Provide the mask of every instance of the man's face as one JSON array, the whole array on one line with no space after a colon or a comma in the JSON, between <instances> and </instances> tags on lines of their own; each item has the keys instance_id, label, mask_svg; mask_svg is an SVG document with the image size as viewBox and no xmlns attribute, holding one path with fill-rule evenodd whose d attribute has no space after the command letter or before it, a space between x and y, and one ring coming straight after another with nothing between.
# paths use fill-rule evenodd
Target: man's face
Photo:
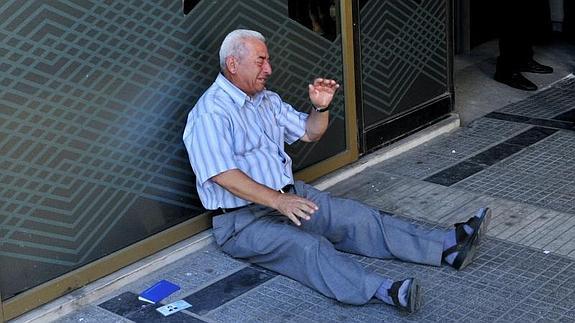
<instances>
[{"instance_id":1,"label":"man's face","mask_svg":"<svg viewBox=\"0 0 575 323\"><path fill-rule=\"evenodd\" d=\"M267 47L262 41L255 39L249 38L244 40L245 50L240 58L233 58L234 66L228 68L230 71L230 80L240 89L250 96L252 96L259 92L264 91L267 79L271 75L272 71L269 59L269 55Z\"/></svg>"}]
</instances>

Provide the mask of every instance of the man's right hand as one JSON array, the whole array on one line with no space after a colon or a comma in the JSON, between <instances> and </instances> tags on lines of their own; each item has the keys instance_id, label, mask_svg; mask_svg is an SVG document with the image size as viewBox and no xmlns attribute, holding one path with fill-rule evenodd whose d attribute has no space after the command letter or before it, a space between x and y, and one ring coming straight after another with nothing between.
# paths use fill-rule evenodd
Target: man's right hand
<instances>
[{"instance_id":1,"label":"man's right hand","mask_svg":"<svg viewBox=\"0 0 575 323\"><path fill-rule=\"evenodd\" d=\"M300 219L309 220L312 214L319 209L317 205L311 201L293 194L279 192L254 181L239 169L232 169L216 175L211 178L214 182L223 187L235 195L241 198L252 202L258 204L271 207L290 219L293 223L299 226L301 225Z\"/></svg>"},{"instance_id":2,"label":"man's right hand","mask_svg":"<svg viewBox=\"0 0 575 323\"><path fill-rule=\"evenodd\" d=\"M302 225L300 219L309 220L311 216L319 208L316 204L309 200L298 196L294 194L288 194L290 193L282 194L280 193L274 202L274 208L284 215L288 217L292 222L298 226Z\"/></svg>"}]
</instances>

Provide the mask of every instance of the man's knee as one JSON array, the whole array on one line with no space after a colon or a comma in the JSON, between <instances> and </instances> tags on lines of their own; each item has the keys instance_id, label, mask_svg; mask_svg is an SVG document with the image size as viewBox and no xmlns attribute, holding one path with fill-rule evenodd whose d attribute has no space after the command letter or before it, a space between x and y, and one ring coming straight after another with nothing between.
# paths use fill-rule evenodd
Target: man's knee
<instances>
[{"instance_id":1,"label":"man's knee","mask_svg":"<svg viewBox=\"0 0 575 323\"><path fill-rule=\"evenodd\" d=\"M301 251L303 258L309 261L315 261L322 256L332 254L335 249L333 245L330 241L323 237L319 236L307 236L306 239L297 239L297 241L294 241L294 247Z\"/></svg>"}]
</instances>

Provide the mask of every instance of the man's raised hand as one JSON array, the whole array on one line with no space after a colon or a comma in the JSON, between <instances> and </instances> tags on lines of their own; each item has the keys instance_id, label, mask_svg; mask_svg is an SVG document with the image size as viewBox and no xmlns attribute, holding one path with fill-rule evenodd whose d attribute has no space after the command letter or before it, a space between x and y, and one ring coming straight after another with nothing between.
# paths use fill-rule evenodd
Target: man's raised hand
<instances>
[{"instance_id":1,"label":"man's raised hand","mask_svg":"<svg viewBox=\"0 0 575 323\"><path fill-rule=\"evenodd\" d=\"M332 100L335 93L339 87L339 84L335 80L319 78L316 78L313 83L308 85L308 89L310 100L315 107L321 109L325 108L329 106Z\"/></svg>"}]
</instances>

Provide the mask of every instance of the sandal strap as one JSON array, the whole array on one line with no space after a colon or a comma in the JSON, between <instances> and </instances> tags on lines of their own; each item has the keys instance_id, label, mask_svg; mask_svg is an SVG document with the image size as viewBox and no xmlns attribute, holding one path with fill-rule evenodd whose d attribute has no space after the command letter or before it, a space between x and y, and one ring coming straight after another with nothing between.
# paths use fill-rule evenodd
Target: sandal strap
<instances>
[{"instance_id":1,"label":"sandal strap","mask_svg":"<svg viewBox=\"0 0 575 323\"><path fill-rule=\"evenodd\" d=\"M475 229L477 227L481 224L481 222L482 218L476 216L472 216L465 222L455 223L455 226L463 225L466 224Z\"/></svg>"},{"instance_id":2,"label":"sandal strap","mask_svg":"<svg viewBox=\"0 0 575 323\"><path fill-rule=\"evenodd\" d=\"M457 223L453 225L455 226L456 240L457 244L464 242L468 238L469 234L465 231L464 226L467 225L472 228L474 232L478 229L481 224L481 219L477 217L474 216L469 219L465 222Z\"/></svg>"},{"instance_id":3,"label":"sandal strap","mask_svg":"<svg viewBox=\"0 0 575 323\"><path fill-rule=\"evenodd\" d=\"M466 240L468 235L464 228L464 225L467 223L457 223L455 226L455 232L456 240L456 244L459 244L465 241Z\"/></svg>"},{"instance_id":4,"label":"sandal strap","mask_svg":"<svg viewBox=\"0 0 575 323\"><path fill-rule=\"evenodd\" d=\"M455 253L461 251L465 245L466 244L458 243L457 244L449 248L442 252L442 259L446 259L446 257L453 253Z\"/></svg>"},{"instance_id":5,"label":"sandal strap","mask_svg":"<svg viewBox=\"0 0 575 323\"><path fill-rule=\"evenodd\" d=\"M469 225L476 230L473 226L478 224L471 219L464 223L456 223L455 228L456 244L447 249L442 252L442 259L444 259L448 256L453 253L458 252L464 247L466 243L468 238L472 236L465 231L464 225ZM475 216L474 219L478 219Z\"/></svg>"},{"instance_id":6,"label":"sandal strap","mask_svg":"<svg viewBox=\"0 0 575 323\"><path fill-rule=\"evenodd\" d=\"M395 281L388 290L388 293L391 298L396 306L401 307L401 304L399 300L399 290L405 280L401 280L403 281Z\"/></svg>"}]
</instances>

